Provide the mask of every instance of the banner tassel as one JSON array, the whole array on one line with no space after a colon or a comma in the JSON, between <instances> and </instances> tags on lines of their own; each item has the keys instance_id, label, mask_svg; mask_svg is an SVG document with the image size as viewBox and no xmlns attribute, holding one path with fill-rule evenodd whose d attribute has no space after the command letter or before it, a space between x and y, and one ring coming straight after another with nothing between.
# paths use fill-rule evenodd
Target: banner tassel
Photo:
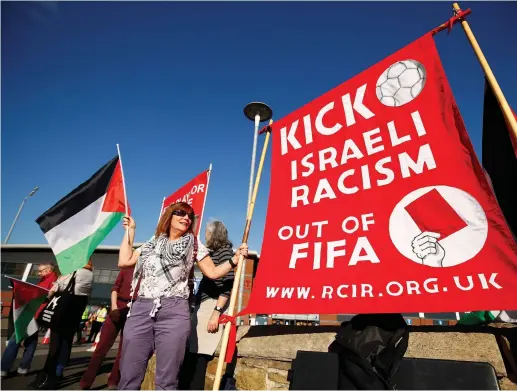
<instances>
[{"instance_id":1,"label":"banner tassel","mask_svg":"<svg viewBox=\"0 0 517 391\"><path fill-rule=\"evenodd\" d=\"M237 330L236 323L236 316L231 316L226 314L222 314L219 318L219 324L223 324L230 323L231 326L226 353L225 360L226 363L231 363L233 358L236 346L236 334Z\"/></svg>"}]
</instances>

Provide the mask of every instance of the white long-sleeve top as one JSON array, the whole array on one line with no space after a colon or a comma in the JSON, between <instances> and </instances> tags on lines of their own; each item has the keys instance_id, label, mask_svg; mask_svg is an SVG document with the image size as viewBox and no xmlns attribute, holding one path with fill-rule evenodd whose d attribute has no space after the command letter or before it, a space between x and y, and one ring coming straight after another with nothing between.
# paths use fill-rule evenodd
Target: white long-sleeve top
<instances>
[{"instance_id":1,"label":"white long-sleeve top","mask_svg":"<svg viewBox=\"0 0 517 391\"><path fill-rule=\"evenodd\" d=\"M87 296L91 295L92 291L93 276L93 272L86 269L82 268L76 271L75 287L74 294L80 296ZM73 274L74 273L69 274L60 276L54 284L57 285L57 291L61 291L65 290Z\"/></svg>"}]
</instances>

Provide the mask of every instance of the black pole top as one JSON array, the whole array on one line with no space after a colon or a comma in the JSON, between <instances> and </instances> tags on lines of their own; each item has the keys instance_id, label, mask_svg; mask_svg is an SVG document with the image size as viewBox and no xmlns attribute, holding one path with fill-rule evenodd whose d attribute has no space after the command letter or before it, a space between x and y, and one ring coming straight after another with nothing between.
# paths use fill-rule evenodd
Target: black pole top
<instances>
[{"instance_id":1,"label":"black pole top","mask_svg":"<svg viewBox=\"0 0 517 391\"><path fill-rule=\"evenodd\" d=\"M266 104L262 102L252 102L247 104L243 111L245 115L249 120L254 121L257 114L260 115L260 122L269 121L272 117L273 113L270 107Z\"/></svg>"}]
</instances>

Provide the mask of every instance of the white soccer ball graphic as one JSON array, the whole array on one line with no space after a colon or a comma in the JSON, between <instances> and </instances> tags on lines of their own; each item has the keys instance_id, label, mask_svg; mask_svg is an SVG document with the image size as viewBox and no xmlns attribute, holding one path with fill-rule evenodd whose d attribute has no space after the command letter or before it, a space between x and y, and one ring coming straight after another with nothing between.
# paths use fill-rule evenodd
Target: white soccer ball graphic
<instances>
[{"instance_id":1,"label":"white soccer ball graphic","mask_svg":"<svg viewBox=\"0 0 517 391\"><path fill-rule=\"evenodd\" d=\"M376 88L376 94L380 102L385 105L392 107L401 106L411 101L417 97L423 89L426 79L426 72L424 66L420 63L414 60L403 60L393 64L383 72L377 81Z\"/></svg>"}]
</instances>

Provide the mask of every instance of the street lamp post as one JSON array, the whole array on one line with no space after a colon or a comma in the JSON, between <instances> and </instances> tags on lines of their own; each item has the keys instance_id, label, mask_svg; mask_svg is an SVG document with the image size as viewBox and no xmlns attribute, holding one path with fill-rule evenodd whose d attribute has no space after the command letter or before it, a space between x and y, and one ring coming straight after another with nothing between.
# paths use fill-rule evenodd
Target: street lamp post
<instances>
[{"instance_id":1,"label":"street lamp post","mask_svg":"<svg viewBox=\"0 0 517 391\"><path fill-rule=\"evenodd\" d=\"M5 239L4 244L7 244L9 240L16 223L23 208L25 203L29 197L31 197L38 191L39 187L37 185L24 199L21 204L12 224L7 235Z\"/></svg>"},{"instance_id":2,"label":"street lamp post","mask_svg":"<svg viewBox=\"0 0 517 391\"><path fill-rule=\"evenodd\" d=\"M254 121L254 137L252 155L250 174L248 196L247 213L249 212L254 182L254 177L257 143L259 127L260 122L271 120L273 114L271 109L267 104L260 102L251 102L244 107L244 114L249 120ZM245 274L245 264L246 260L244 258L241 277L239 282L238 307L238 312L240 312L242 308L242 302ZM240 324L240 318L238 318L236 323Z\"/></svg>"},{"instance_id":3,"label":"street lamp post","mask_svg":"<svg viewBox=\"0 0 517 391\"><path fill-rule=\"evenodd\" d=\"M12 224L4 241L4 244L7 244L9 240L13 230L20 215L26 201L31 197L40 189L37 185L23 200L16 215ZM13 312L13 306L12 304L9 312L8 329L8 339L6 342L6 347L10 336L14 333ZM28 263L25 269L22 277L22 281L26 281L30 273L32 267L32 263Z\"/></svg>"}]
</instances>

